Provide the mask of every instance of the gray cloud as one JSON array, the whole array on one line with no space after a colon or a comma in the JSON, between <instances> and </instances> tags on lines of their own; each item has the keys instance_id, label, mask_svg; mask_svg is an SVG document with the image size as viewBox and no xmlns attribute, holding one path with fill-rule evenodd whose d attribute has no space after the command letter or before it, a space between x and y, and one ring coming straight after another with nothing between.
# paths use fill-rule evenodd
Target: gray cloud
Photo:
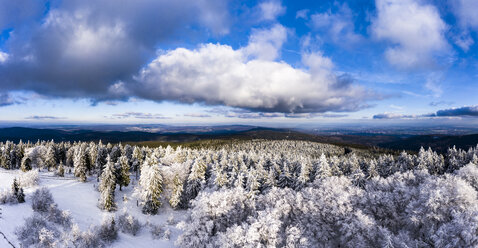
<instances>
[{"instance_id":1,"label":"gray cloud","mask_svg":"<svg viewBox=\"0 0 478 248\"><path fill-rule=\"evenodd\" d=\"M180 0L176 1L160 0L122 1L120 5L116 0L87 1L83 0L72 0L70 1L54 1L50 3L51 8L44 18L39 18L36 10L22 14L17 18L9 18L17 12L7 15L8 22L0 20L0 27L12 27L13 31L6 43L9 58L0 65L0 87L4 90L32 90L45 95L68 97L88 97L96 99L127 98L117 90L117 84L131 79L131 75L136 74L143 65L155 55L157 45L176 36L189 28L200 26L208 29L215 33L228 33L228 19L227 2L216 0L209 1L201 0ZM8 5L8 9L19 10L27 9L24 4L33 4L40 1L2 1L0 6Z\"/></svg>"},{"instance_id":2,"label":"gray cloud","mask_svg":"<svg viewBox=\"0 0 478 248\"><path fill-rule=\"evenodd\" d=\"M109 118L114 119L125 119L129 118L142 119L170 119L170 117L167 117L161 114L144 113L140 112L126 112L124 113L118 114L114 114L109 117Z\"/></svg>"},{"instance_id":3,"label":"gray cloud","mask_svg":"<svg viewBox=\"0 0 478 248\"><path fill-rule=\"evenodd\" d=\"M0 93L0 107L7 106L15 104L20 103L20 102L14 99L10 94L6 93Z\"/></svg>"},{"instance_id":4,"label":"gray cloud","mask_svg":"<svg viewBox=\"0 0 478 248\"><path fill-rule=\"evenodd\" d=\"M475 106L467 106L456 108L446 109L437 111L435 115L438 117L448 117L463 116L478 117L478 105L473 105Z\"/></svg>"},{"instance_id":5,"label":"gray cloud","mask_svg":"<svg viewBox=\"0 0 478 248\"><path fill-rule=\"evenodd\" d=\"M410 115L395 113L388 113L378 114L373 116L374 119L406 119L429 118L452 117L478 117L478 104L473 106L466 106L462 107L454 108L439 110L435 113L426 114L418 115Z\"/></svg>"}]
</instances>

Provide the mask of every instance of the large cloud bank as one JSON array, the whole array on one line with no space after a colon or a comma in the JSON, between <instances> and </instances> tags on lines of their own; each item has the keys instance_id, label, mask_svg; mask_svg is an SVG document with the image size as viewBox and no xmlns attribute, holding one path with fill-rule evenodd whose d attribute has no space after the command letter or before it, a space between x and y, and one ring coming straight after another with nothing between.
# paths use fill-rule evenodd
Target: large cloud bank
<instances>
[{"instance_id":1,"label":"large cloud bank","mask_svg":"<svg viewBox=\"0 0 478 248\"><path fill-rule=\"evenodd\" d=\"M353 85L351 80L347 77L338 77L332 71L332 63L328 58L316 53L303 55L303 63L309 67L305 69L295 68L286 63L259 59L248 59L248 48L235 50L229 46L216 44L207 44L193 50L181 48L173 50L159 56L145 68L141 72L136 78L137 84L130 90L136 90L141 97L154 100L172 100L186 103L199 102L214 105L224 105L265 112L284 112L289 113L339 111L355 111L365 107L364 101L373 96L361 87Z\"/></svg>"},{"instance_id":2,"label":"large cloud bank","mask_svg":"<svg viewBox=\"0 0 478 248\"><path fill-rule=\"evenodd\" d=\"M253 29L246 45L236 48L221 44L199 44L195 49L177 48L164 51L159 49L162 42L189 35L191 29L205 29L214 34L219 35L229 32L229 17L226 1L197 1L185 0L173 1L157 0L123 1L119 4L115 0L83 1L50 1L48 10L44 2L24 1L33 6L26 11L10 1L0 0L0 9L9 9L0 20L0 29L12 29L5 44L6 50L0 52L0 89L3 105L11 104L2 91L28 90L52 97L91 98L94 102L112 100L126 100L132 96L157 101L170 101L184 103L198 103L210 105L222 105L262 112L299 113L320 113L330 111L356 111L368 106L367 101L375 97L372 93L354 83L350 77L335 75L333 62L318 51L302 52L302 64L294 67L280 60L282 47L286 42L291 31L278 23L271 23L267 28ZM278 2L268 2L260 5L267 20L272 21L285 10Z\"/></svg>"}]
</instances>

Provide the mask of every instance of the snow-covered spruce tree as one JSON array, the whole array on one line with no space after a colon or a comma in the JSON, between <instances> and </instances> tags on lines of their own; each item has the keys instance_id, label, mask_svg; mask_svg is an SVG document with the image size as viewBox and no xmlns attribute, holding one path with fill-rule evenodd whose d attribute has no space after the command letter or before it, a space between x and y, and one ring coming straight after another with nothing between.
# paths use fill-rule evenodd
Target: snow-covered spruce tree
<instances>
[{"instance_id":1,"label":"snow-covered spruce tree","mask_svg":"<svg viewBox=\"0 0 478 248\"><path fill-rule=\"evenodd\" d=\"M431 154L426 150L422 147L421 146L417 159L417 169L423 170L427 170L428 167L432 160L430 156Z\"/></svg>"},{"instance_id":2,"label":"snow-covered spruce tree","mask_svg":"<svg viewBox=\"0 0 478 248\"><path fill-rule=\"evenodd\" d=\"M332 176L342 176L343 174L342 170L340 169L339 164L341 163L339 158L336 156L331 156L333 157L329 157L328 162Z\"/></svg>"},{"instance_id":3,"label":"snow-covered spruce tree","mask_svg":"<svg viewBox=\"0 0 478 248\"><path fill-rule=\"evenodd\" d=\"M76 151L75 147L71 146L70 147L67 151L66 154L66 163L65 165L70 168L74 166L75 154L75 149Z\"/></svg>"},{"instance_id":4,"label":"snow-covered spruce tree","mask_svg":"<svg viewBox=\"0 0 478 248\"><path fill-rule=\"evenodd\" d=\"M120 169L119 178L117 178L118 183L120 187L120 191L122 190L122 186L126 187L127 186L129 185L130 181L130 167L128 159L125 155L122 155L119 160L120 166L121 166Z\"/></svg>"},{"instance_id":5,"label":"snow-covered spruce tree","mask_svg":"<svg viewBox=\"0 0 478 248\"><path fill-rule=\"evenodd\" d=\"M24 172L28 171L32 169L31 163L31 159L27 156L23 157L21 164L21 170Z\"/></svg>"},{"instance_id":6,"label":"snow-covered spruce tree","mask_svg":"<svg viewBox=\"0 0 478 248\"><path fill-rule=\"evenodd\" d=\"M25 151L25 147L24 143L20 140L20 141L17 145L15 149L15 156L17 160L16 161L16 168L17 168L21 167L21 163L23 160L24 155Z\"/></svg>"},{"instance_id":7,"label":"snow-covered spruce tree","mask_svg":"<svg viewBox=\"0 0 478 248\"><path fill-rule=\"evenodd\" d=\"M377 163L375 159L371 159L368 164L367 173L366 177L371 178L378 177L379 175L377 171Z\"/></svg>"},{"instance_id":8,"label":"snow-covered spruce tree","mask_svg":"<svg viewBox=\"0 0 478 248\"><path fill-rule=\"evenodd\" d=\"M101 144L101 140L100 143L98 146L98 151L95 166L96 164L96 168L95 168L97 175L98 179L101 175L103 170L105 165L106 165L106 161L108 154L108 150Z\"/></svg>"},{"instance_id":9,"label":"snow-covered spruce tree","mask_svg":"<svg viewBox=\"0 0 478 248\"><path fill-rule=\"evenodd\" d=\"M144 156L142 150L137 146L134 147L132 158L133 160L133 169L136 175L136 179L138 178L138 174L140 165L144 162L143 161Z\"/></svg>"},{"instance_id":10,"label":"snow-covered spruce tree","mask_svg":"<svg viewBox=\"0 0 478 248\"><path fill-rule=\"evenodd\" d=\"M59 166L58 167L58 171L57 169L56 175L61 176L59 177L64 177L64 171L65 173L64 168L63 162L60 162Z\"/></svg>"},{"instance_id":11,"label":"snow-covered spruce tree","mask_svg":"<svg viewBox=\"0 0 478 248\"><path fill-rule=\"evenodd\" d=\"M180 203L181 203L181 198L183 190L183 183L180 178L178 174L176 174L173 181L173 190L169 201L170 205L173 209L177 209L182 207Z\"/></svg>"},{"instance_id":12,"label":"snow-covered spruce tree","mask_svg":"<svg viewBox=\"0 0 478 248\"><path fill-rule=\"evenodd\" d=\"M413 156L412 156L408 154L404 151L403 150L397 158L395 162L396 165L394 166L396 167L402 172L406 172L406 171L414 169L415 165L413 160Z\"/></svg>"},{"instance_id":13,"label":"snow-covered spruce tree","mask_svg":"<svg viewBox=\"0 0 478 248\"><path fill-rule=\"evenodd\" d=\"M56 168L57 162L56 164L55 152L54 143L50 143L47 147L47 151L45 155L44 161L45 165L49 171L55 168Z\"/></svg>"},{"instance_id":14,"label":"snow-covered spruce tree","mask_svg":"<svg viewBox=\"0 0 478 248\"><path fill-rule=\"evenodd\" d=\"M300 169L301 167L300 174L298 180L299 184L304 185L311 180L311 176L312 166L311 162L307 160L304 158L301 159L301 164Z\"/></svg>"},{"instance_id":15,"label":"snow-covered spruce tree","mask_svg":"<svg viewBox=\"0 0 478 248\"><path fill-rule=\"evenodd\" d=\"M120 146L115 145L112 149L109 155L110 155L111 162L112 160L114 163L118 162L118 160L121 155L121 150Z\"/></svg>"},{"instance_id":16,"label":"snow-covered spruce tree","mask_svg":"<svg viewBox=\"0 0 478 248\"><path fill-rule=\"evenodd\" d=\"M135 196L137 196L141 202L142 208L142 212L146 214L156 214L158 210L161 205L160 199L163 189L162 182L163 184L163 179L159 168L159 164L154 164L150 158L147 158L142 166L140 179L137 187L135 191Z\"/></svg>"},{"instance_id":17,"label":"snow-covered spruce tree","mask_svg":"<svg viewBox=\"0 0 478 248\"><path fill-rule=\"evenodd\" d=\"M260 193L261 189L261 185L259 177L260 176L257 170L250 170L248 173L247 179L246 188L249 192L249 196L253 196Z\"/></svg>"},{"instance_id":18,"label":"snow-covered spruce tree","mask_svg":"<svg viewBox=\"0 0 478 248\"><path fill-rule=\"evenodd\" d=\"M331 169L327 160L327 159L323 153L322 153L318 161L317 168L317 173L315 177L317 179L323 179L332 176L332 174Z\"/></svg>"},{"instance_id":19,"label":"snow-covered spruce tree","mask_svg":"<svg viewBox=\"0 0 478 248\"><path fill-rule=\"evenodd\" d=\"M93 170L94 169L96 168L96 162L98 154L98 147L94 142L90 142L89 145L88 153L89 153L90 164Z\"/></svg>"},{"instance_id":20,"label":"snow-covered spruce tree","mask_svg":"<svg viewBox=\"0 0 478 248\"><path fill-rule=\"evenodd\" d=\"M22 203L25 202L25 196L23 190L23 188L21 188L16 179L15 177L12 184L12 192L18 203Z\"/></svg>"},{"instance_id":21,"label":"snow-covered spruce tree","mask_svg":"<svg viewBox=\"0 0 478 248\"><path fill-rule=\"evenodd\" d=\"M11 162L10 151L11 149L10 142L7 141L6 144L3 145L3 147L0 147L0 166L6 169L10 169Z\"/></svg>"},{"instance_id":22,"label":"snow-covered spruce tree","mask_svg":"<svg viewBox=\"0 0 478 248\"><path fill-rule=\"evenodd\" d=\"M102 173L100 181L99 188L101 194L100 198L99 207L104 210L111 211L115 210L116 206L114 199L116 185L116 181L115 170L114 165L109 156L108 155L106 166Z\"/></svg>"},{"instance_id":23,"label":"snow-covered spruce tree","mask_svg":"<svg viewBox=\"0 0 478 248\"><path fill-rule=\"evenodd\" d=\"M192 165L190 174L189 174L187 182L185 186L185 190L182 195L182 202L187 205L189 204L190 200L195 199L205 182L206 171L207 167L205 163L201 158L197 158Z\"/></svg>"},{"instance_id":24,"label":"snow-covered spruce tree","mask_svg":"<svg viewBox=\"0 0 478 248\"><path fill-rule=\"evenodd\" d=\"M228 181L227 172L223 172L223 170L220 164L218 164L213 168L213 172L215 176L214 179L214 184L219 188L223 187L228 184Z\"/></svg>"},{"instance_id":25,"label":"snow-covered spruce tree","mask_svg":"<svg viewBox=\"0 0 478 248\"><path fill-rule=\"evenodd\" d=\"M294 187L294 184L295 186L294 180L289 170L289 167L287 163L284 163L284 167L282 172L279 176L277 183L277 186L281 188L290 187Z\"/></svg>"},{"instance_id":26,"label":"snow-covered spruce tree","mask_svg":"<svg viewBox=\"0 0 478 248\"><path fill-rule=\"evenodd\" d=\"M82 147L78 146L76 151L74 155L74 175L79 178L81 182L86 182L87 178L87 159L86 154Z\"/></svg>"}]
</instances>

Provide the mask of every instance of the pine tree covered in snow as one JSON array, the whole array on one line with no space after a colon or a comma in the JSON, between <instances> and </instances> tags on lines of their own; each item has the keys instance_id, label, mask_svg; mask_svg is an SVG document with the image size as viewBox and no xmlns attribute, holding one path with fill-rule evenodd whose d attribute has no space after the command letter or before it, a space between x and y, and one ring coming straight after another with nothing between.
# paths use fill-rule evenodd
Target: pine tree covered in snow
<instances>
[{"instance_id":1,"label":"pine tree covered in snow","mask_svg":"<svg viewBox=\"0 0 478 248\"><path fill-rule=\"evenodd\" d=\"M59 167L58 165L58 169L56 175L61 176L59 177L64 177L64 173L65 173L63 162L60 162Z\"/></svg>"},{"instance_id":2,"label":"pine tree covered in snow","mask_svg":"<svg viewBox=\"0 0 478 248\"><path fill-rule=\"evenodd\" d=\"M101 194L100 198L99 207L105 210L110 211L115 210L116 206L114 199L115 195L116 182L115 169L112 161L108 155L106 166L101 176L100 180L99 189Z\"/></svg>"},{"instance_id":3,"label":"pine tree covered in snow","mask_svg":"<svg viewBox=\"0 0 478 248\"><path fill-rule=\"evenodd\" d=\"M317 166L317 174L315 178L317 179L321 179L326 178L332 176L332 174L331 169L327 160L327 159L324 154L322 154L319 159Z\"/></svg>"},{"instance_id":4,"label":"pine tree covered in snow","mask_svg":"<svg viewBox=\"0 0 478 248\"><path fill-rule=\"evenodd\" d=\"M46 166L48 170L52 170L52 169L56 168L57 163L56 162L54 144L52 143L50 143L47 148L47 152L46 152L44 161Z\"/></svg>"},{"instance_id":5,"label":"pine tree covered in snow","mask_svg":"<svg viewBox=\"0 0 478 248\"><path fill-rule=\"evenodd\" d=\"M143 213L148 214L156 214L161 204L160 200L163 189L163 179L159 168L159 164L155 164L150 158L147 158L144 163L141 170L141 176L139 181L138 186L135 191L135 195L138 197L141 202L142 208Z\"/></svg>"},{"instance_id":6,"label":"pine tree covered in snow","mask_svg":"<svg viewBox=\"0 0 478 248\"><path fill-rule=\"evenodd\" d=\"M69 159L75 167L75 172L96 173L100 176L100 207L110 211L115 208L114 193L117 182L121 187L125 175L142 160L140 179L134 191L145 215L160 212L161 202L168 202L173 209L186 209L183 213L187 215L177 245L184 247L402 247L478 247L478 165L478 146L465 150L451 148L443 155L429 149L421 149L418 154L400 153L388 153L300 141L273 141L255 140L233 142L219 146L181 147L133 147L80 142L55 144L48 142L26 143L20 148L11 142L0 143L2 165L4 169L20 168L36 171L46 165L48 149L50 145L55 147L60 170ZM55 244L67 247L102 246L98 233L101 232L113 242L116 230L109 221L100 227L83 233L74 228L66 241L58 243L56 237L68 237L47 227L42 232L42 221L59 215L57 210L51 210L53 214L31 219L31 223L40 223L33 233L27 227L21 235L35 234L35 244ZM0 203L14 203L21 194L23 178L16 188L0 193ZM122 216L120 229L134 233L139 224L132 217ZM156 226L157 238L166 237L168 227L150 224L149 228ZM114 151L115 157L121 152L117 165L107 157ZM101 170L88 170L93 161L99 162ZM53 204L46 201L42 208L49 212ZM178 233L171 227L171 239ZM14 155L23 148L24 156ZM95 147L99 150L95 159L93 154ZM82 157L88 161L81 167ZM38 199L33 197L37 208Z\"/></svg>"},{"instance_id":7,"label":"pine tree covered in snow","mask_svg":"<svg viewBox=\"0 0 478 248\"><path fill-rule=\"evenodd\" d=\"M16 178L13 180L12 187L12 191L13 195L18 203L24 203L25 201L25 195L23 189L18 183L17 179Z\"/></svg>"},{"instance_id":8,"label":"pine tree covered in snow","mask_svg":"<svg viewBox=\"0 0 478 248\"><path fill-rule=\"evenodd\" d=\"M74 175L80 179L80 181L85 182L87 179L87 159L85 150L84 150L82 146L78 147L74 154Z\"/></svg>"},{"instance_id":9,"label":"pine tree covered in snow","mask_svg":"<svg viewBox=\"0 0 478 248\"><path fill-rule=\"evenodd\" d=\"M170 205L173 209L177 209L185 206L181 206L181 198L183 190L183 183L179 177L179 175L175 175L173 183L174 183L173 187L173 191L172 193L169 201Z\"/></svg>"},{"instance_id":10,"label":"pine tree covered in snow","mask_svg":"<svg viewBox=\"0 0 478 248\"><path fill-rule=\"evenodd\" d=\"M130 181L130 167L129 162L127 157L123 155L119 158L119 162L121 167L120 170L118 183L120 187L120 191L122 190L122 186L126 187L127 186L129 185Z\"/></svg>"}]
</instances>

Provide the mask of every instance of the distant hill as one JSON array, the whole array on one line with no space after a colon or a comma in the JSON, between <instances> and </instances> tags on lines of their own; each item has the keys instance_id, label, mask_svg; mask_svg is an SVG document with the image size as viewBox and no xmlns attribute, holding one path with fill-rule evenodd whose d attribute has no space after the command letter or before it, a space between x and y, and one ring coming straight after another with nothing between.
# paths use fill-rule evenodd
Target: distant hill
<instances>
[{"instance_id":1,"label":"distant hill","mask_svg":"<svg viewBox=\"0 0 478 248\"><path fill-rule=\"evenodd\" d=\"M446 152L449 147L457 146L457 148L466 149L466 150L471 147L475 147L478 143L478 134L473 134L469 135L450 136L442 135L421 135L395 141L391 142L378 144L378 146L385 148L392 149L406 150L417 151L422 147L426 148L430 147L434 150L438 152L442 153Z\"/></svg>"},{"instance_id":2,"label":"distant hill","mask_svg":"<svg viewBox=\"0 0 478 248\"><path fill-rule=\"evenodd\" d=\"M109 131L74 129L49 129L27 128L22 127L0 128L0 141L4 141L8 140L16 142L20 140L35 142L38 140L54 140L58 142L65 141L97 141L101 140L106 143L130 142L134 143L147 142L152 145L155 142L190 142L202 140L211 140L220 139L224 140L235 139L241 140L258 139L281 140L279 139L298 140L303 140L361 148L374 147L396 150L418 151L422 146L426 148L430 147L437 152L446 152L447 148L455 145L458 148L467 149L478 144L478 134L456 136L446 135L421 135L411 136L371 134L370 133L364 134L358 133L343 135L318 135L290 129L271 128L237 125L230 126L186 127L169 127L161 132L141 131Z\"/></svg>"}]
</instances>

